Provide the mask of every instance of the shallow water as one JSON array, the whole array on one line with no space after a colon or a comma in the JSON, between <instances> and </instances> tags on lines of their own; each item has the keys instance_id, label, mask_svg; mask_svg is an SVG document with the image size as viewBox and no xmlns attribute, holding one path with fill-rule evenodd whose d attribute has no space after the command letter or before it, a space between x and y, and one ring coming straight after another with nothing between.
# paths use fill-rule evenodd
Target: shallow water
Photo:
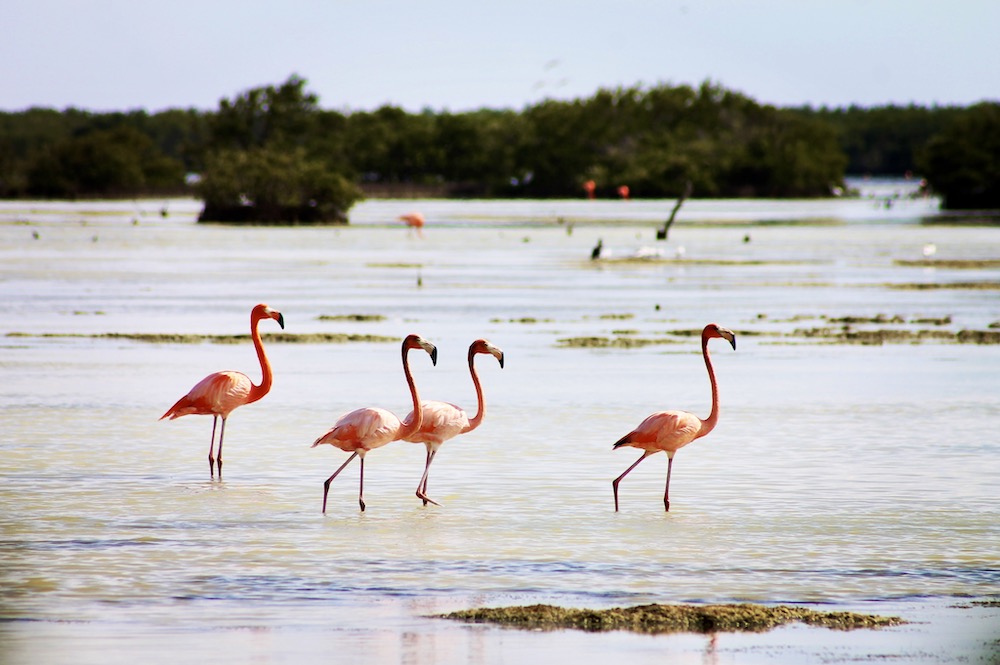
<instances>
[{"instance_id":1,"label":"shallow water","mask_svg":"<svg viewBox=\"0 0 1000 665\"><path fill-rule=\"evenodd\" d=\"M196 203L171 200L164 218L157 203L11 204L0 206L0 290L7 314L0 326L0 535L0 644L14 662L112 662L194 656L211 648L217 662L313 660L332 649L351 662L518 662L526 650L559 649L563 637L514 639L511 632L444 624L425 615L476 605L545 602L595 607L652 602L799 602L877 612L1000 594L1000 439L1000 346L927 341L917 344L853 345L802 336L795 330L844 326L830 319L895 317L902 323L852 323L858 329L986 330L1000 319L1000 270L995 263L963 269L904 265L934 242L937 260L1000 260L998 227L920 223L936 214L932 201L901 201L889 211L858 200L827 202L695 202L665 244L652 238L670 202L364 202L347 228L238 228L195 225ZM308 447L344 411L371 404L404 413L410 408L395 341L328 344L267 343L273 320L260 326L276 376L267 398L235 412L228 424L223 482L210 481L206 461L211 422L205 416L158 422L157 418L204 374L227 367L260 377L251 344L161 344L96 336L106 333L246 334L249 309L264 301L285 313L286 333L339 332L401 337L416 331L439 346L438 367L414 353L412 365L422 397L475 406L464 354L472 339L486 337L505 350L506 367L478 358L489 411L481 429L445 444L431 470L429 493L443 505L424 507L413 494L425 460L423 446L397 442L370 454L365 465L365 513L358 511L357 461L332 484L328 514L321 515L322 482L347 456L336 449ZM737 331L737 349L711 344L723 409L718 429L676 455L669 511L662 511L666 456L652 456L621 482L621 513L614 513L610 482L639 456L610 446L654 410L680 408L707 415L710 389L693 331L712 321ZM640 660L679 651L702 663L705 638L674 637L665 642L590 636L570 638L584 663L619 646ZM578 337L657 339L645 347L577 348L560 341ZM412 206L430 219L421 239L391 220ZM656 247L674 261L615 262L643 247ZM591 262L590 251L600 237L612 261ZM381 315L372 321L323 320L347 314Z\"/></svg>"}]
</instances>

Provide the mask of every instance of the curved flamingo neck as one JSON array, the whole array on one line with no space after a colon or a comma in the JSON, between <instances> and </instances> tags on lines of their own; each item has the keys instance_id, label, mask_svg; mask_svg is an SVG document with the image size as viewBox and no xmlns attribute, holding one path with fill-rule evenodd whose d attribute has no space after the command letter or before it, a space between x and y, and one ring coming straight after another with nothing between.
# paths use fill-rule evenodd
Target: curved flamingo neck
<instances>
[{"instance_id":1,"label":"curved flamingo neck","mask_svg":"<svg viewBox=\"0 0 1000 665\"><path fill-rule=\"evenodd\" d=\"M258 315L253 317L251 324L251 337L258 356L262 372L262 380L260 385L253 384L247 399L247 403L255 402L265 396L269 391L271 387L273 378L271 365L264 350L260 334L258 329L259 323L262 317Z\"/></svg>"},{"instance_id":2,"label":"curved flamingo neck","mask_svg":"<svg viewBox=\"0 0 1000 665\"><path fill-rule=\"evenodd\" d=\"M475 416L469 420L469 425L461 431L464 433L468 432L478 427L483 420L486 414L486 405L482 388L474 363L475 353L470 349L468 360L470 372L477 396L477 412Z\"/></svg>"},{"instance_id":3,"label":"curved flamingo neck","mask_svg":"<svg viewBox=\"0 0 1000 665\"><path fill-rule=\"evenodd\" d=\"M408 362L408 348L404 347L402 351L402 362L407 383L411 393L413 404L412 412L413 420L408 422L404 421L397 435L397 439L402 439L418 431L422 425L423 419L423 415L417 390Z\"/></svg>"},{"instance_id":4,"label":"curved flamingo neck","mask_svg":"<svg viewBox=\"0 0 1000 665\"><path fill-rule=\"evenodd\" d=\"M711 386L712 406L708 418L701 421L702 425L698 435L700 437L705 435L712 431L717 423L719 415L719 403L718 390L716 378L708 349L709 336L702 335L702 351Z\"/></svg>"}]
</instances>

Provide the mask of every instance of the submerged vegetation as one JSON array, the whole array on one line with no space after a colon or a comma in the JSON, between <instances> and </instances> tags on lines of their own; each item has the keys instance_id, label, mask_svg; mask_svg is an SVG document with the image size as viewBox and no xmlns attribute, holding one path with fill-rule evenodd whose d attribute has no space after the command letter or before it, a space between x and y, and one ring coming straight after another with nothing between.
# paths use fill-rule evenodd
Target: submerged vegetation
<instances>
[{"instance_id":1,"label":"submerged vegetation","mask_svg":"<svg viewBox=\"0 0 1000 665\"><path fill-rule=\"evenodd\" d=\"M424 111L414 114L389 105L370 111L345 112L322 109L303 78L293 75L281 84L261 86L222 101L215 112L174 109L151 114L141 111L106 113L36 108L0 115L0 197L80 198L181 194L202 197L205 221L316 223L343 222L351 206L364 193L377 196L580 197L589 182L598 197L617 197L622 184L637 198L718 197L825 197L843 188L844 174L898 175L909 171L922 174L950 207L1000 207L1000 103L983 103L968 107L895 107L834 109L776 108L715 84L600 89L590 98L561 101L548 99L518 111L483 109L462 113Z\"/></svg>"},{"instance_id":2,"label":"submerged vegetation","mask_svg":"<svg viewBox=\"0 0 1000 665\"><path fill-rule=\"evenodd\" d=\"M622 630L645 633L668 633L685 632L706 634L720 632L763 632L791 623L799 623L838 630L873 629L906 624L902 618L843 612L821 612L805 608L784 605L768 606L747 604L695 605L653 604L632 607L595 610L565 608L549 605L540 605L474 609L444 614L440 618L479 623L491 623L515 628L549 630L572 629L594 632Z\"/></svg>"},{"instance_id":3,"label":"submerged vegetation","mask_svg":"<svg viewBox=\"0 0 1000 665\"><path fill-rule=\"evenodd\" d=\"M771 319L762 313L748 327L740 330L740 335L764 338L771 343L859 344L866 345L935 343L944 344L1000 344L1000 322L993 323L985 330L954 328L952 316L929 317L925 316L905 317L901 315L839 316L811 315L803 314L784 319ZM683 344L700 335L700 329L672 329L644 335L637 329L616 329L605 335L558 337L559 331L553 331L556 346L564 348L619 348L623 349ZM107 332L103 333L40 333L8 332L6 338L76 338L122 340L145 343L186 344L210 343L217 344L233 344L250 343L248 334L138 333ZM398 337L384 335L331 332L297 333L271 332L262 335L269 343L290 344L393 343L398 342ZM320 315L317 320L355 323L384 321L386 316L378 314L346 314L342 315ZM555 319L537 319L532 316L506 319L491 319L493 324L559 324ZM632 322L637 318L631 313L609 313L592 318L602 324L612 324L624 320ZM800 324L790 330L786 324Z\"/></svg>"},{"instance_id":4,"label":"submerged vegetation","mask_svg":"<svg viewBox=\"0 0 1000 665\"><path fill-rule=\"evenodd\" d=\"M81 338L123 340L150 343L181 344L195 344L202 343L229 344L248 343L252 339L246 334L223 335L211 334L148 333L100 333L92 334L70 333L51 333L33 334L17 332L6 333L8 338L29 337L56 338ZM304 343L308 344L361 342L376 343L398 342L398 337L366 334L324 333L306 333L300 334L280 332L261 334L270 343Z\"/></svg>"}]
</instances>

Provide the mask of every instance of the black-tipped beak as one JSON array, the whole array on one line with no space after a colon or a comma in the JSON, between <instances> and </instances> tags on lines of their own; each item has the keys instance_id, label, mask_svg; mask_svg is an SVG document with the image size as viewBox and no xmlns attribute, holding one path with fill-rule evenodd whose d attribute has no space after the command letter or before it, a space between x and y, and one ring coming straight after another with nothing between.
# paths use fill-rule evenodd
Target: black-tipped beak
<instances>
[{"instance_id":1,"label":"black-tipped beak","mask_svg":"<svg viewBox=\"0 0 1000 665\"><path fill-rule=\"evenodd\" d=\"M504 355L502 352L498 358L498 361L501 368L505 367L504 366Z\"/></svg>"},{"instance_id":2,"label":"black-tipped beak","mask_svg":"<svg viewBox=\"0 0 1000 665\"><path fill-rule=\"evenodd\" d=\"M279 313L277 315L277 321L282 330L285 327L284 322L283 314Z\"/></svg>"},{"instance_id":3,"label":"black-tipped beak","mask_svg":"<svg viewBox=\"0 0 1000 665\"><path fill-rule=\"evenodd\" d=\"M430 353L431 360L433 365L436 366L437 360L437 346L433 347Z\"/></svg>"}]
</instances>

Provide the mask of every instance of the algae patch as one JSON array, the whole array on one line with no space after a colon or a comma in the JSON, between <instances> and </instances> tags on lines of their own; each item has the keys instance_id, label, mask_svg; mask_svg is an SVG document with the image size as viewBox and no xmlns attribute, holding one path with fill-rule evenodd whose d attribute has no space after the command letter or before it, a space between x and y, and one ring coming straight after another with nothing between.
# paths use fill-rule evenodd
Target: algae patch
<instances>
[{"instance_id":1,"label":"algae patch","mask_svg":"<svg viewBox=\"0 0 1000 665\"><path fill-rule=\"evenodd\" d=\"M909 260L898 259L894 263L901 266L916 267L929 267L953 269L990 269L1000 267L1000 259L966 259L962 260L950 259L931 259Z\"/></svg>"},{"instance_id":2,"label":"algae patch","mask_svg":"<svg viewBox=\"0 0 1000 665\"><path fill-rule=\"evenodd\" d=\"M339 321L362 322L375 322L384 321L386 317L380 314L345 314L343 315L321 315L317 317L317 320L324 321Z\"/></svg>"},{"instance_id":3,"label":"algae patch","mask_svg":"<svg viewBox=\"0 0 1000 665\"><path fill-rule=\"evenodd\" d=\"M6 337L17 338L35 337L40 338L75 338L125 340L147 343L182 344L212 343L219 344L227 344L248 343L251 338L248 334L232 335L186 334L168 333L100 333L96 334L50 333L33 334L18 332L9 332ZM261 336L269 343L305 343L309 344L362 342L377 343L397 342L399 338L378 335L334 333L306 333L302 334L284 333L266 333Z\"/></svg>"},{"instance_id":4,"label":"algae patch","mask_svg":"<svg viewBox=\"0 0 1000 665\"><path fill-rule=\"evenodd\" d=\"M785 605L771 606L752 604L691 605L651 604L640 606L602 610L563 608L550 605L539 605L472 609L440 615L441 618L477 623L490 623L523 629L542 630L574 629L592 632L614 631L621 630L645 633L668 633L765 632L788 623L799 623L838 630L873 629L906 624L902 618L843 612L823 612Z\"/></svg>"}]
</instances>

